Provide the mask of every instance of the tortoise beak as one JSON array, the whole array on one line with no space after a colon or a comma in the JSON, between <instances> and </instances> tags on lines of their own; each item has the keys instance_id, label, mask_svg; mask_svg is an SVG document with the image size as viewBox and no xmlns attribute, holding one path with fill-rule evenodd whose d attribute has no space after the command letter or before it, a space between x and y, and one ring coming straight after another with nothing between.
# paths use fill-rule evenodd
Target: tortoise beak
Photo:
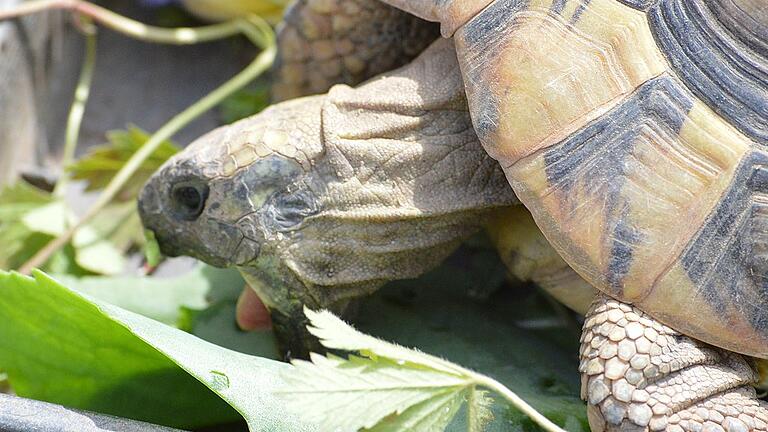
<instances>
[{"instance_id":1,"label":"tortoise beak","mask_svg":"<svg viewBox=\"0 0 768 432\"><path fill-rule=\"evenodd\" d=\"M214 266L225 267L231 265L233 251L239 250L243 237L236 226L210 216L207 211L210 190L206 181L192 171L176 164L171 164L157 172L144 186L138 199L138 209L141 220L145 228L153 232L163 254L170 257L186 255L194 257Z\"/></svg>"}]
</instances>

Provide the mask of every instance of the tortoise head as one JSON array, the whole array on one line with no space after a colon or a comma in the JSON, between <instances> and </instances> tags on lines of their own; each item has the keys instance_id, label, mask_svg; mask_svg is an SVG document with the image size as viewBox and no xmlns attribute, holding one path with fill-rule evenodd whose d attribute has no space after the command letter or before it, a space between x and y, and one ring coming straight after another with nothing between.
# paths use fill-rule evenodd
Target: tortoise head
<instances>
[{"instance_id":1,"label":"tortoise head","mask_svg":"<svg viewBox=\"0 0 768 432\"><path fill-rule=\"evenodd\" d=\"M191 256L218 267L238 267L272 312L274 325L282 342L294 343L294 347L282 346L284 352L303 353L308 345L301 312L302 304L319 305L307 300L305 285L277 257L296 240L306 219L317 212L318 205L312 184L317 177L312 167L322 149L320 137L320 98L307 98L280 104L258 115L215 130L203 136L168 161L152 177L144 187L139 198L139 210L144 227L154 232L163 253L168 256Z\"/></svg>"},{"instance_id":2,"label":"tortoise head","mask_svg":"<svg viewBox=\"0 0 768 432\"><path fill-rule=\"evenodd\" d=\"M217 267L247 266L258 258L262 250L283 231L291 230L316 211L316 203L305 182L309 178L313 146L319 150L319 105L313 98L285 104L230 126L217 129L203 136L171 159L155 173L143 189L139 198L139 211L145 227L154 232L163 253L168 256L190 255Z\"/></svg>"}]
</instances>

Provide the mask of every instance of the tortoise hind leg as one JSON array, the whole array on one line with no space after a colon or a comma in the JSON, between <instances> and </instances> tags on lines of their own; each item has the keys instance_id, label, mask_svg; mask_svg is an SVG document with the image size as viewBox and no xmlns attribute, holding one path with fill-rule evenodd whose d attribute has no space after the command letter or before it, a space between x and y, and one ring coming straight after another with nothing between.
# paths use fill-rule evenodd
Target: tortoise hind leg
<instances>
[{"instance_id":1,"label":"tortoise hind leg","mask_svg":"<svg viewBox=\"0 0 768 432\"><path fill-rule=\"evenodd\" d=\"M275 102L307 95L323 93L335 84L355 85L376 75L406 64L428 46L440 34L437 25L426 23L420 19L376 0L297 0L285 14L284 21L278 32L278 56L274 70L275 82L272 88L272 97Z\"/></svg>"},{"instance_id":2,"label":"tortoise hind leg","mask_svg":"<svg viewBox=\"0 0 768 432\"><path fill-rule=\"evenodd\" d=\"M587 401L590 426L594 432L611 431L733 432L768 431L768 404L759 400L751 386L758 378L750 360L739 354L717 348L689 338L665 326L632 306L600 295L587 314L580 349L582 385L582 398Z\"/></svg>"}]
</instances>

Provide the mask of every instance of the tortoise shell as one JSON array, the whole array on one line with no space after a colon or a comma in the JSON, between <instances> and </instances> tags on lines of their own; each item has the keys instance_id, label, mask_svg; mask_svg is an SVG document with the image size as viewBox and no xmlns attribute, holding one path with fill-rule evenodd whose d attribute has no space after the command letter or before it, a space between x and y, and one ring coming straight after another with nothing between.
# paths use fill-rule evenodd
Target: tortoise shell
<instances>
[{"instance_id":1,"label":"tortoise shell","mask_svg":"<svg viewBox=\"0 0 768 432\"><path fill-rule=\"evenodd\" d=\"M674 329L718 346L767 359L768 353L768 151L768 4L761 0L473 0L387 0L391 4L442 24L443 36L454 36L474 126L485 149L501 164L512 187L549 240L571 266L601 291L637 306Z\"/></svg>"}]
</instances>

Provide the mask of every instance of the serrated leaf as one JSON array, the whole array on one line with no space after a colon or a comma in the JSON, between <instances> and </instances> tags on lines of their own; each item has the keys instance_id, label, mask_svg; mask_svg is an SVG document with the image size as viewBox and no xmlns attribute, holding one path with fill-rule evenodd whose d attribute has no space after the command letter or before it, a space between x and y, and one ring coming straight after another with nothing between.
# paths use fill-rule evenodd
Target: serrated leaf
<instances>
[{"instance_id":1,"label":"serrated leaf","mask_svg":"<svg viewBox=\"0 0 768 432\"><path fill-rule=\"evenodd\" d=\"M125 130L110 131L107 135L108 143L100 146L95 146L84 156L68 167L73 179L87 181L87 190L94 190L104 188L135 152L139 150L149 138L149 134L134 126L130 126ZM140 189L149 177L168 159L178 151L178 147L170 141L164 141L141 165L125 186L121 189L119 196L125 199L137 196Z\"/></svg>"},{"instance_id":2,"label":"serrated leaf","mask_svg":"<svg viewBox=\"0 0 768 432\"><path fill-rule=\"evenodd\" d=\"M400 432L404 431L421 432L443 432L453 419L464 401L465 392L448 390L443 393L436 395L425 401L415 405L398 415L393 415L384 419L371 429L365 429L371 432Z\"/></svg>"},{"instance_id":3,"label":"serrated leaf","mask_svg":"<svg viewBox=\"0 0 768 432\"><path fill-rule=\"evenodd\" d=\"M7 372L15 391L23 396L126 417L141 419L178 427L198 427L239 418L212 391L240 412L253 430L272 430L290 432L301 432L315 430L287 413L283 402L271 395L275 388L283 385L279 372L289 367L284 364L227 350L165 325L108 304L90 300L72 291L40 272L35 272L34 278L0 271L0 367Z\"/></svg>"},{"instance_id":4,"label":"serrated leaf","mask_svg":"<svg viewBox=\"0 0 768 432\"><path fill-rule=\"evenodd\" d=\"M413 368L384 359L372 359L352 356L347 360L332 356L327 357L312 353L310 361L294 361L294 369L283 375L287 385L277 392L291 402L296 413L300 412L304 418L318 424L321 430L332 430L340 432L355 432L363 428L372 428L387 416L400 414L415 405L442 395L447 392L460 393L468 384L467 378L424 368Z\"/></svg>"},{"instance_id":5,"label":"serrated leaf","mask_svg":"<svg viewBox=\"0 0 768 432\"><path fill-rule=\"evenodd\" d=\"M487 271L463 266L470 251L464 248L440 267L418 279L393 282L359 306L355 322L357 328L369 334L407 346L414 346L501 382L552 421L572 432L589 432L585 406L579 395L580 383L577 368L578 337L565 321L554 319L554 325L532 329L522 324L532 319L558 318L548 301L529 286L505 285L489 298L469 299L467 293L477 285L487 283ZM538 426L521 412L502 403L495 403L492 408L494 420L487 425L487 432L521 432L537 430ZM467 428L467 411L462 409L446 432L465 432ZM499 269L504 267L497 257L493 256Z\"/></svg>"},{"instance_id":6,"label":"serrated leaf","mask_svg":"<svg viewBox=\"0 0 768 432\"><path fill-rule=\"evenodd\" d=\"M307 328L312 334L319 338L321 343L327 348L351 351L357 351L369 357L383 357L413 364L455 375L463 376L462 369L451 363L427 354L378 339L360 332L328 311L315 312L305 308L305 313L312 324Z\"/></svg>"},{"instance_id":7,"label":"serrated leaf","mask_svg":"<svg viewBox=\"0 0 768 432\"><path fill-rule=\"evenodd\" d=\"M483 432L488 423L493 420L493 414L490 409L493 404L493 400L488 396L489 392L484 390L480 390L475 387L468 389L467 404L467 428L468 432Z\"/></svg>"}]
</instances>

